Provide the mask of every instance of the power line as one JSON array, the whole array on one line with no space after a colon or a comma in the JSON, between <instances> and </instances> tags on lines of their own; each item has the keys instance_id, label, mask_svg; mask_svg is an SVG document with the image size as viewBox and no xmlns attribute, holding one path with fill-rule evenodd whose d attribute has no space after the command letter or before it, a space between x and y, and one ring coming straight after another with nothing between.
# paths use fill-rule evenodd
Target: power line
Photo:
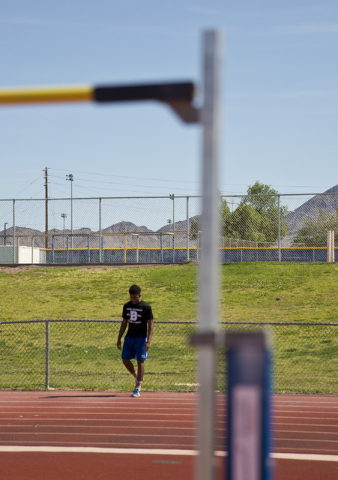
<instances>
[{"instance_id":1,"label":"power line","mask_svg":"<svg viewBox=\"0 0 338 480\"><path fill-rule=\"evenodd\" d=\"M123 176L125 175L120 175L104 174L89 172L73 171L76 173L84 174L89 175L94 175L108 177L122 178L133 179L139 179L151 181L155 181L172 182L186 183L201 184L201 182L196 182L180 180L157 179L155 178L144 177L136 176L138 177L133 177L129 175ZM68 170L50 168L50 170L64 171Z\"/></svg>"}]
</instances>

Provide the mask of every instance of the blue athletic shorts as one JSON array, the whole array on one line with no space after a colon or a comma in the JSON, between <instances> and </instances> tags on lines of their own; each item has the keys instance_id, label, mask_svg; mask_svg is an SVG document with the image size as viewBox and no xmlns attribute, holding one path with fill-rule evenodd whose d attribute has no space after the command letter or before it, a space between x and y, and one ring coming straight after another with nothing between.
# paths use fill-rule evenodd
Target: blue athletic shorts
<instances>
[{"instance_id":1,"label":"blue athletic shorts","mask_svg":"<svg viewBox=\"0 0 338 480\"><path fill-rule=\"evenodd\" d=\"M148 358L148 354L144 346L148 339L143 337L141 338L137 338L126 336L124 341L122 353L122 359L125 360L137 359L139 361L143 361Z\"/></svg>"}]
</instances>

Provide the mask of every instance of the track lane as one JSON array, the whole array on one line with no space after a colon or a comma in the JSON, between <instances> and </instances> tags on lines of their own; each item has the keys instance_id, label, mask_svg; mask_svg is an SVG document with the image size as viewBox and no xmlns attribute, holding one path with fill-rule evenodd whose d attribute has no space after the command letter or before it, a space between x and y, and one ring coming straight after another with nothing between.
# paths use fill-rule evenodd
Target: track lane
<instances>
[{"instance_id":1,"label":"track lane","mask_svg":"<svg viewBox=\"0 0 338 480\"><path fill-rule=\"evenodd\" d=\"M136 465L143 465L147 472L138 478L142 480L160 477L165 480L174 476L178 480L186 478L188 474L192 478L197 435L196 422L197 395L190 393L151 393L143 392L141 398L133 399L127 393L59 392L0 392L0 461L8 470L11 480L28 480L27 473L34 465L42 465L38 459L44 454L53 465L57 463L56 469L60 479L61 465L65 461L72 466L72 478L76 480L97 477L97 473L90 469L90 465L101 465L102 475L98 478L107 478L120 469L134 479ZM338 400L334 397L314 397L295 395L273 396L274 426L274 455L277 469L276 480L331 478L337 478L338 464ZM223 455L226 435L225 423L226 395L217 395L217 431L216 448ZM114 447L114 453L100 455L89 450L99 447L105 452ZM224 457L218 456L218 476L224 469ZM29 446L37 451L5 451L6 448L25 448ZM25 466L20 474L17 463L18 454ZM49 475L40 477L35 468L34 480L44 478L55 479ZM67 451L41 451L40 448L61 448ZM73 448L83 448L85 452L74 452ZM145 448L149 455L140 454ZM82 468L85 463L88 469Z\"/></svg>"}]
</instances>

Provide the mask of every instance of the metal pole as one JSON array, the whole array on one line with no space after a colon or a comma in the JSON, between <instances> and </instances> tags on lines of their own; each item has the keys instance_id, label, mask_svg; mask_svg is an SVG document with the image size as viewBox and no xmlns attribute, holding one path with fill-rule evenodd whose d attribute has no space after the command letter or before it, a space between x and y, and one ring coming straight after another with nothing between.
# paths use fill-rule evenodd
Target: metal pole
<instances>
[{"instance_id":1,"label":"metal pole","mask_svg":"<svg viewBox=\"0 0 338 480\"><path fill-rule=\"evenodd\" d=\"M63 219L63 249L65 249L65 219L67 216L67 214L66 213L62 213L61 216Z\"/></svg>"},{"instance_id":2,"label":"metal pole","mask_svg":"<svg viewBox=\"0 0 338 480\"><path fill-rule=\"evenodd\" d=\"M187 261L191 260L190 259L189 248L190 248L189 241L189 232L190 228L189 221L189 198L187 195L186 202L186 207L187 225L186 231L187 233Z\"/></svg>"},{"instance_id":3,"label":"metal pole","mask_svg":"<svg viewBox=\"0 0 338 480\"><path fill-rule=\"evenodd\" d=\"M66 175L66 180L69 180L71 183L71 236L71 248L73 248L73 183L74 179L73 174L70 174Z\"/></svg>"},{"instance_id":4,"label":"metal pole","mask_svg":"<svg viewBox=\"0 0 338 480\"><path fill-rule=\"evenodd\" d=\"M172 195L173 199L173 264L175 261L175 199L174 194Z\"/></svg>"},{"instance_id":5,"label":"metal pole","mask_svg":"<svg viewBox=\"0 0 338 480\"><path fill-rule=\"evenodd\" d=\"M90 263L90 237L88 234L88 263Z\"/></svg>"},{"instance_id":6,"label":"metal pole","mask_svg":"<svg viewBox=\"0 0 338 480\"><path fill-rule=\"evenodd\" d=\"M17 259L15 253L16 234L15 217L15 200L13 200L13 264L15 264Z\"/></svg>"},{"instance_id":7,"label":"metal pole","mask_svg":"<svg viewBox=\"0 0 338 480\"><path fill-rule=\"evenodd\" d=\"M73 177L72 175L71 188L71 235L72 233L71 242L71 248L73 248L73 185Z\"/></svg>"},{"instance_id":8,"label":"metal pole","mask_svg":"<svg viewBox=\"0 0 338 480\"><path fill-rule=\"evenodd\" d=\"M172 247L173 251L172 258L173 263L175 263L175 236L173 233L172 242Z\"/></svg>"},{"instance_id":9,"label":"metal pole","mask_svg":"<svg viewBox=\"0 0 338 480\"><path fill-rule=\"evenodd\" d=\"M124 263L127 263L127 227L125 227L124 244Z\"/></svg>"},{"instance_id":10,"label":"metal pole","mask_svg":"<svg viewBox=\"0 0 338 480\"><path fill-rule=\"evenodd\" d=\"M100 197L99 200L99 263L102 263L102 236L101 219L102 200Z\"/></svg>"},{"instance_id":11,"label":"metal pole","mask_svg":"<svg viewBox=\"0 0 338 480\"><path fill-rule=\"evenodd\" d=\"M218 206L219 202L218 173L219 168L218 163L219 110L220 104L219 92L220 86L220 33L213 31L207 31L204 35L204 103L202 109L203 145L203 198L202 221L202 252L199 289L199 333L216 333L218 322L218 260L217 255L218 233ZM213 480L215 476L215 459L214 455L215 445L215 351L214 345L204 345L199 347L198 363L199 373L199 448L200 454L197 460L196 478L200 480Z\"/></svg>"},{"instance_id":12,"label":"metal pole","mask_svg":"<svg viewBox=\"0 0 338 480\"><path fill-rule=\"evenodd\" d=\"M45 185L44 183L45 189L45 247L47 251L48 247L48 171L47 167L44 169L45 173L45 177L44 175L45 181ZM46 256L47 256L47 252L46 251Z\"/></svg>"},{"instance_id":13,"label":"metal pole","mask_svg":"<svg viewBox=\"0 0 338 480\"><path fill-rule=\"evenodd\" d=\"M163 238L162 231L160 234L160 238L161 254L161 262L163 263Z\"/></svg>"},{"instance_id":14,"label":"metal pole","mask_svg":"<svg viewBox=\"0 0 338 480\"><path fill-rule=\"evenodd\" d=\"M137 235L137 243L136 258L136 263L139 263L139 235Z\"/></svg>"},{"instance_id":15,"label":"metal pole","mask_svg":"<svg viewBox=\"0 0 338 480\"><path fill-rule=\"evenodd\" d=\"M281 259L281 251L280 234L280 195L278 195L278 260L280 263Z\"/></svg>"},{"instance_id":16,"label":"metal pole","mask_svg":"<svg viewBox=\"0 0 338 480\"><path fill-rule=\"evenodd\" d=\"M173 244L172 242L173 250L173 264L175 261L175 207L174 209L175 196L176 195L172 194L168 196L170 197L170 198L173 202Z\"/></svg>"},{"instance_id":17,"label":"metal pole","mask_svg":"<svg viewBox=\"0 0 338 480\"><path fill-rule=\"evenodd\" d=\"M48 390L49 390L49 321L46 321L46 347L45 356L46 360L45 369L45 389Z\"/></svg>"}]
</instances>

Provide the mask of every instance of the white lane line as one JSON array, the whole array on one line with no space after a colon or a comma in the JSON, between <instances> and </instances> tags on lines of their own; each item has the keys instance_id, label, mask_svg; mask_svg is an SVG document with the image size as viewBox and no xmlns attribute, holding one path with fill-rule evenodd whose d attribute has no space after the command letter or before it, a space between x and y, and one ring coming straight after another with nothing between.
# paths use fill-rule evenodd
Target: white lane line
<instances>
[{"instance_id":1,"label":"white lane line","mask_svg":"<svg viewBox=\"0 0 338 480\"><path fill-rule=\"evenodd\" d=\"M111 406L80 406L76 405L72 406L66 405L33 406L27 406L25 403L20 406L1 406L0 409L3 413L7 410L17 410L22 408L36 410L62 410L91 410L112 410L114 411L118 409L126 411L126 404L123 406L109 405ZM195 409L184 408L168 407L156 407L156 411L159 410L170 411L177 412L177 410L191 412L191 414L195 414ZM144 407L139 405L135 405L134 402L136 403L138 400L133 398L133 411L149 411L154 412L154 408L150 406L151 407Z\"/></svg>"},{"instance_id":2,"label":"white lane line","mask_svg":"<svg viewBox=\"0 0 338 480\"><path fill-rule=\"evenodd\" d=\"M179 456L196 456L200 453L195 450L165 449L116 448L81 447L73 447L21 446L0 446L0 453L16 452L41 453L91 453L120 454L143 455L156 455ZM287 460L310 461L315 461L338 462L338 455L305 454L281 453L272 453L271 457L275 459ZM214 456L226 456L228 452L216 451Z\"/></svg>"},{"instance_id":3,"label":"white lane line","mask_svg":"<svg viewBox=\"0 0 338 480\"><path fill-rule=\"evenodd\" d=\"M272 456L271 457L276 459L287 460L310 461L319 461L334 462L338 462L338 455L333 455L311 454L301 454L281 453L274 453L270 455Z\"/></svg>"},{"instance_id":4,"label":"white lane line","mask_svg":"<svg viewBox=\"0 0 338 480\"><path fill-rule=\"evenodd\" d=\"M154 424L156 427L159 423L159 419L137 419L111 418L75 418L53 417L45 417L40 415L33 417L29 416L20 418L16 417L0 417L0 422L10 421L12 422L17 421L13 426L23 426L27 425L27 422L33 422L48 426L48 422L79 422L77 426L95 426L100 427L101 425L113 427L120 427L120 423L124 423L128 428L128 424L133 425L137 424L142 425L147 425ZM176 423L180 425L184 422L184 425L188 425L187 428L196 428L196 420L182 419L173 420L161 419L160 424L165 428ZM223 424L220 426L216 426L217 429L224 430ZM5 426L8 424L2 423L0 426ZM60 426L60 423L58 423L54 426ZM91 423L94 425L87 425Z\"/></svg>"},{"instance_id":5,"label":"white lane line","mask_svg":"<svg viewBox=\"0 0 338 480\"><path fill-rule=\"evenodd\" d=\"M73 432L77 429L86 429L90 430L97 429L102 429L119 430L121 426L109 425L76 425L54 424L46 424L36 419L35 423L25 424L6 424L0 424L0 428L14 428L18 429L29 428L45 428L60 428L70 430ZM168 430L182 431L185 432L189 431L196 432L196 428L192 427L171 427L173 426L162 427L148 426L150 427L139 425L140 426L131 425L122 427L125 431L128 430L137 431L137 429L143 432L149 430L153 432L157 431L164 432ZM218 431L224 431L219 428ZM1 434L6 432L0 432Z\"/></svg>"},{"instance_id":6,"label":"white lane line","mask_svg":"<svg viewBox=\"0 0 338 480\"><path fill-rule=\"evenodd\" d=\"M67 397L63 399L57 398L49 398L34 400L14 400L10 399L4 400L0 400L0 404L5 403L17 403L22 404L31 403L38 404L45 403L43 404L55 402L59 405L61 405L66 402L77 402L81 401L82 404L98 405L102 404L116 405L120 403L124 405L126 401L126 399L131 398L130 393L123 398L117 400L113 398L108 398L105 400L98 400L89 397L85 400L74 397ZM172 405L173 401L175 401L175 405L183 405L189 407L189 405L196 406L198 401L185 400L187 401L178 400L172 397L170 398L162 399L158 398L152 399L153 398L148 399L147 403L161 403L161 405L166 404ZM142 400L136 400L139 402ZM135 399L130 400L134 401Z\"/></svg>"},{"instance_id":7,"label":"white lane line","mask_svg":"<svg viewBox=\"0 0 338 480\"><path fill-rule=\"evenodd\" d=\"M105 416L109 416L110 418L114 418L114 416L126 416L126 409L121 409L121 411L114 411L114 409L111 411L101 411L104 409L99 409L99 412L88 411L88 409L84 409L87 411L76 411L80 409L75 408L72 410L66 411L66 409L51 409L43 411L39 409L28 411L27 410L9 411L7 415L27 415L31 416L35 414L44 415L84 415L88 417ZM195 418L195 412L189 413L185 413L167 412L157 413L156 411L152 411L152 417L167 417L171 419L175 417L186 417ZM6 418L7 412L1 411L0 410L0 414L2 418ZM133 414L142 413L139 409L133 409Z\"/></svg>"},{"instance_id":8,"label":"white lane line","mask_svg":"<svg viewBox=\"0 0 338 480\"><path fill-rule=\"evenodd\" d=\"M115 437L120 438L122 433L115 433L111 432L107 433L92 433L84 432L86 433L76 432L72 433L62 432L41 432L38 428L34 431L22 432L23 431L15 432L1 432L1 437L10 436L15 436L19 435L26 436L30 436L34 435L34 438L40 436L48 436L52 437L56 436L77 437L88 437L89 434L92 437ZM198 435L187 435L167 434L149 434L143 433L138 435L139 437L146 438L170 438L185 439L183 438L191 439L195 439ZM123 438L130 437L135 437L135 433L123 434ZM215 437L221 439L223 437Z\"/></svg>"},{"instance_id":9,"label":"white lane line","mask_svg":"<svg viewBox=\"0 0 338 480\"><path fill-rule=\"evenodd\" d=\"M279 423L275 423L275 426L279 426L277 427L284 426L289 426L287 425L295 426L299 426L303 427L306 426L310 428L313 427L322 427L337 428L338 426L338 424L334 424L330 423L326 424L319 424L313 423L309 424L309 423L304 424L304 422L298 422L300 423L294 422L290 423L286 422L281 422ZM279 427L278 430L279 431L280 431Z\"/></svg>"},{"instance_id":10,"label":"white lane line","mask_svg":"<svg viewBox=\"0 0 338 480\"><path fill-rule=\"evenodd\" d=\"M316 435L338 435L338 433L337 431L333 432L325 431L320 431L314 430L316 431L306 430L296 430L298 429L292 430L279 429L281 428L277 429L276 428L276 433L279 434L297 434Z\"/></svg>"},{"instance_id":11,"label":"white lane line","mask_svg":"<svg viewBox=\"0 0 338 480\"><path fill-rule=\"evenodd\" d=\"M0 452L37 452L60 453L100 453L123 454L137 454L144 455L148 454L153 455L172 455L195 456L199 453L194 450L165 449L150 449L128 448L109 448L87 447L54 447L40 446L42 447L34 446L0 446Z\"/></svg>"}]
</instances>

